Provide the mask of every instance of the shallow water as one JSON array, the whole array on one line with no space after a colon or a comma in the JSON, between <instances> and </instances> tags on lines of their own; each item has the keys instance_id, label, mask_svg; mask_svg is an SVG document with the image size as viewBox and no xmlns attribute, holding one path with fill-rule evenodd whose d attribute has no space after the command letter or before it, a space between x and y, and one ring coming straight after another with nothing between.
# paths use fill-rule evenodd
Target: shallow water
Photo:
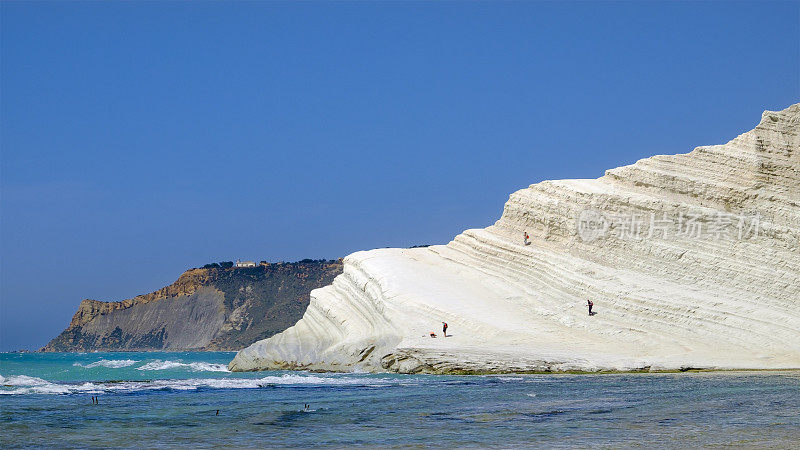
<instances>
[{"instance_id":1,"label":"shallow water","mask_svg":"<svg viewBox=\"0 0 800 450\"><path fill-rule=\"evenodd\" d=\"M63 354L0 354L0 447L28 446L87 447L227 446L242 447L327 445L332 446L406 446L410 445L463 446L650 446L669 447L734 445L792 447L800 440L800 372L768 372L603 375L442 376L420 375L316 374L301 372L229 373L225 368L233 353L111 353ZM92 405L91 396L99 396L99 405Z\"/></svg>"}]
</instances>

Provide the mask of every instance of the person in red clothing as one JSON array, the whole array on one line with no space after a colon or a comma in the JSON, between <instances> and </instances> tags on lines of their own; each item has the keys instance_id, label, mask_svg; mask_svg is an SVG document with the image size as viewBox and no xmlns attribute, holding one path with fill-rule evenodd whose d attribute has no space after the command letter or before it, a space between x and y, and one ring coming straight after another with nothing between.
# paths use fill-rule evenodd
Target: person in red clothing
<instances>
[{"instance_id":1,"label":"person in red clothing","mask_svg":"<svg viewBox=\"0 0 800 450\"><path fill-rule=\"evenodd\" d=\"M592 310L593 304L594 303L590 300L588 300L588 305L589 315L592 316L593 314Z\"/></svg>"},{"instance_id":2,"label":"person in red clothing","mask_svg":"<svg viewBox=\"0 0 800 450\"><path fill-rule=\"evenodd\" d=\"M529 236L526 230L523 235L524 239L524 245L528 245L530 244L529 240Z\"/></svg>"},{"instance_id":3,"label":"person in red clothing","mask_svg":"<svg viewBox=\"0 0 800 450\"><path fill-rule=\"evenodd\" d=\"M446 337L447 337L447 332L448 324L446 322L442 322L443 326L443 336Z\"/></svg>"}]
</instances>

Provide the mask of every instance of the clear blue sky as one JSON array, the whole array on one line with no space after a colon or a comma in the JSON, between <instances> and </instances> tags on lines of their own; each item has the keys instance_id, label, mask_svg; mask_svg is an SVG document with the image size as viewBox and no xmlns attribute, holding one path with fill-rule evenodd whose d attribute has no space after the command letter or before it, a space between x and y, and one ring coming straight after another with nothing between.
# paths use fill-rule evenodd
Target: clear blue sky
<instances>
[{"instance_id":1,"label":"clear blue sky","mask_svg":"<svg viewBox=\"0 0 800 450\"><path fill-rule=\"evenodd\" d=\"M800 2L731 3L383 2L288 3L280 2L5 2L1 2L1 72L0 350L40 347L65 328L81 299L121 300L168 285L185 269L224 259L290 260L339 257L361 249L445 242L464 229L487 226L499 217L509 193L544 179L599 177L608 169L654 154L686 152L699 145L722 143L755 126L763 109L781 109L800 99Z\"/></svg>"}]
</instances>

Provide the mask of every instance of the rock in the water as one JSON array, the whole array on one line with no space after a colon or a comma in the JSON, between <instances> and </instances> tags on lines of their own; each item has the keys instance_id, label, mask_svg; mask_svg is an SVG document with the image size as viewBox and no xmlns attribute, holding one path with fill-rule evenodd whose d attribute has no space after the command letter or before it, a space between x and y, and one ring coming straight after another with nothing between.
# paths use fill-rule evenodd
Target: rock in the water
<instances>
[{"instance_id":1,"label":"rock in the water","mask_svg":"<svg viewBox=\"0 0 800 450\"><path fill-rule=\"evenodd\" d=\"M330 283L342 270L342 261L305 260L295 263L262 264L256 267L224 268L217 265L188 270L173 284L154 292L119 302L105 302L89 299L82 301L68 328L44 347L42 351L137 350L238 350L257 340L271 336L284 330L301 318L308 305L310 291Z\"/></svg>"},{"instance_id":2,"label":"rock in the water","mask_svg":"<svg viewBox=\"0 0 800 450\"><path fill-rule=\"evenodd\" d=\"M512 193L500 220L486 229L467 230L446 245L412 249L386 249L358 252L345 258L344 272L329 286L312 291L310 307L296 326L240 351L229 366L233 370L291 368L446 373L582 370L677 370L689 368L800 368L800 104L778 112L766 111L757 127L724 145L700 147L687 154L652 157L609 171L599 179L546 181ZM441 321L449 323L448 337L441 336ZM593 300L595 315L588 315L587 300ZM530 235L528 246L522 234Z\"/></svg>"}]
</instances>

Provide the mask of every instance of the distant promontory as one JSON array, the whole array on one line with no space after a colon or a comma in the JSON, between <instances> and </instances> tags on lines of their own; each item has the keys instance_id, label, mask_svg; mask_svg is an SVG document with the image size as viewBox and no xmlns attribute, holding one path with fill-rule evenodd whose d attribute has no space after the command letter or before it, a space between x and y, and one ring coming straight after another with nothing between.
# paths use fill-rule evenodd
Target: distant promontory
<instances>
[{"instance_id":1,"label":"distant promontory","mask_svg":"<svg viewBox=\"0 0 800 450\"><path fill-rule=\"evenodd\" d=\"M306 260L288 263L221 262L187 270L172 284L156 291L125 300L108 302L86 299L81 302L68 327L40 351L58 352L107 350L111 351L182 350L238 350L254 342L281 332L298 321L307 309L311 290L330 284L342 270L342 260Z\"/></svg>"}]
</instances>

